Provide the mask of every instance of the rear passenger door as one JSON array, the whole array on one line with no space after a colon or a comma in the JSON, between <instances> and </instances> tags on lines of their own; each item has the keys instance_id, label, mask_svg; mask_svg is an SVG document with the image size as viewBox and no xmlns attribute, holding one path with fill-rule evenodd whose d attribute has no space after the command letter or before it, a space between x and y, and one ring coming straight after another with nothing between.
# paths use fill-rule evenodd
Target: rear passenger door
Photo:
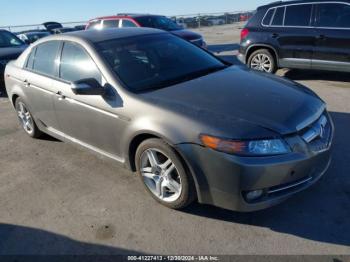
<instances>
[{"instance_id":1,"label":"rear passenger door","mask_svg":"<svg viewBox=\"0 0 350 262\"><path fill-rule=\"evenodd\" d=\"M316 28L317 32L317 38L315 50L312 63L312 68L317 69L348 71L350 72L350 4L337 2L338 3L323 3L317 4Z\"/></svg>"},{"instance_id":2,"label":"rear passenger door","mask_svg":"<svg viewBox=\"0 0 350 262\"><path fill-rule=\"evenodd\" d=\"M280 61L279 59L280 67L287 67L292 68L294 67L307 69L311 67L311 63L312 55L315 43L316 32L312 26L313 8L313 4L294 4L292 5L288 5L275 8L273 16L271 20L270 29L270 36L278 48Z\"/></svg>"},{"instance_id":3,"label":"rear passenger door","mask_svg":"<svg viewBox=\"0 0 350 262\"><path fill-rule=\"evenodd\" d=\"M60 41L50 41L39 45L32 50L28 58L24 73L24 78L23 89L24 89L30 110L41 123L48 127L58 128L58 124L54 110L53 104L53 100L55 96L55 89L53 86L53 81L57 76L58 71L57 60L61 43Z\"/></svg>"}]
</instances>

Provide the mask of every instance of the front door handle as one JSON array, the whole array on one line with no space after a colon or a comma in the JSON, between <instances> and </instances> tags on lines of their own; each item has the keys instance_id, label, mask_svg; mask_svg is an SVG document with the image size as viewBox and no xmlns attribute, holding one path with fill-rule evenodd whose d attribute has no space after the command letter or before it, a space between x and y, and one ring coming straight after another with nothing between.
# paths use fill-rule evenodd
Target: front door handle
<instances>
[{"instance_id":1,"label":"front door handle","mask_svg":"<svg viewBox=\"0 0 350 262\"><path fill-rule=\"evenodd\" d=\"M272 36L272 38L276 38L280 36L279 35L278 33L273 33Z\"/></svg>"},{"instance_id":2,"label":"front door handle","mask_svg":"<svg viewBox=\"0 0 350 262\"><path fill-rule=\"evenodd\" d=\"M61 91L59 91L55 94L58 96L58 100L60 100L60 101L65 99L66 98Z\"/></svg>"}]
</instances>

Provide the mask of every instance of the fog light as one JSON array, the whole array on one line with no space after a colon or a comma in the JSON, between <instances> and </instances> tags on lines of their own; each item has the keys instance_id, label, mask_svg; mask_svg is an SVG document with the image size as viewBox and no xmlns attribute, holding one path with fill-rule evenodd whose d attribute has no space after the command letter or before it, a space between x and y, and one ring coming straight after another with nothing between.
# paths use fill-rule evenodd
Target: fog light
<instances>
[{"instance_id":1,"label":"fog light","mask_svg":"<svg viewBox=\"0 0 350 262\"><path fill-rule=\"evenodd\" d=\"M254 190L256 191L251 191L246 193L246 198L248 201L252 201L257 199L261 197L264 193L264 191L262 190Z\"/></svg>"}]
</instances>

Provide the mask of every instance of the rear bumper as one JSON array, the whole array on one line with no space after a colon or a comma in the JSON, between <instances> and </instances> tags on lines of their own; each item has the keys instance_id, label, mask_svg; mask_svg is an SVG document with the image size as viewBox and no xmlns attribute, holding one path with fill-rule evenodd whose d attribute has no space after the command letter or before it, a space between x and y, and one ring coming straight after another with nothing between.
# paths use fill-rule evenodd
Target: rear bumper
<instances>
[{"instance_id":1,"label":"rear bumper","mask_svg":"<svg viewBox=\"0 0 350 262\"><path fill-rule=\"evenodd\" d=\"M245 212L249 212L267 208L277 204L285 200L296 193L306 189L318 181L327 170L331 161L331 154L329 149L321 153L310 156L294 153L281 156L253 158L239 157L218 152L197 145L189 144L178 145L179 151L187 162L194 176L198 197L200 203L212 205L231 210ZM246 192L254 191L255 190L263 190L264 193L262 197L254 201L248 201L245 196Z\"/></svg>"}]
</instances>

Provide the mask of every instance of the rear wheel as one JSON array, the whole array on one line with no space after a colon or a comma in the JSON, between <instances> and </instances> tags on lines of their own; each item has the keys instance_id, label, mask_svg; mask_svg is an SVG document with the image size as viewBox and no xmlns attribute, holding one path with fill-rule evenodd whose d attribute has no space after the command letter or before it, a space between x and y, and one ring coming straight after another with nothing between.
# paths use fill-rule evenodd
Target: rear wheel
<instances>
[{"instance_id":1,"label":"rear wheel","mask_svg":"<svg viewBox=\"0 0 350 262\"><path fill-rule=\"evenodd\" d=\"M24 102L21 98L17 98L15 102L15 106L20 124L26 133L33 138L37 138L41 136L43 134L42 133L38 128L28 108Z\"/></svg>"},{"instance_id":2,"label":"rear wheel","mask_svg":"<svg viewBox=\"0 0 350 262\"><path fill-rule=\"evenodd\" d=\"M277 65L274 57L269 50L265 49L260 49L255 51L250 55L250 56L248 60L248 65L251 69L268 73L275 73L277 70Z\"/></svg>"},{"instance_id":3,"label":"rear wheel","mask_svg":"<svg viewBox=\"0 0 350 262\"><path fill-rule=\"evenodd\" d=\"M135 159L137 171L143 183L147 190L155 200L167 207L174 209L181 209L192 203L195 198L195 190L192 178L187 172L176 152L166 143L159 139L150 139L143 142L137 150Z\"/></svg>"}]
</instances>

